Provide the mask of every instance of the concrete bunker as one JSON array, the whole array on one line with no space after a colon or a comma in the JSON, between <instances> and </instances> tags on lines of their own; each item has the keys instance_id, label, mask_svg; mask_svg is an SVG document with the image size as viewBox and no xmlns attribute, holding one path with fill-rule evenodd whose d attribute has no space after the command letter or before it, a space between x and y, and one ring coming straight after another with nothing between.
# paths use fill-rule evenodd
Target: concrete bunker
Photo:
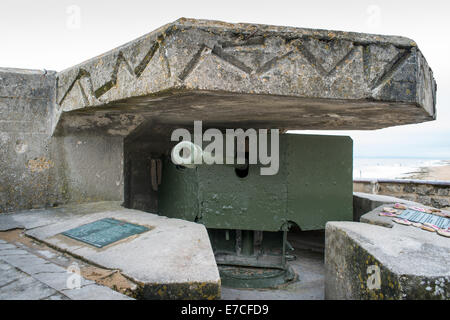
<instances>
[{"instance_id":1,"label":"concrete bunker","mask_svg":"<svg viewBox=\"0 0 450 320\"><path fill-rule=\"evenodd\" d=\"M250 166L242 172L231 166L202 166L193 170L177 168L167 159L171 148L170 135L174 128L190 128L195 120L202 120L205 128L241 128L312 129L369 130L434 120L436 115L436 85L431 70L415 42L407 38L332 31L187 19L182 18L118 48L58 73L45 74L2 70L11 83L27 83L22 99L8 81L1 89L5 92L0 99L6 106L11 121L17 117L14 107L31 97L38 98L46 112L40 116L39 136L30 138L27 153L22 146L29 136L28 127L3 129L1 142L7 144L11 135L19 156L14 159L6 147L1 151L8 164L4 179L27 190L18 196L13 189L1 192L0 196L15 199L2 202L2 210L7 211L65 203L82 203L100 201L122 201L126 207L202 223L210 230L210 239L219 264L285 268L285 236L290 222L305 230L322 229L328 220L352 220L351 140L346 137L311 136L282 134L280 138L280 173L266 178L255 173L255 167ZM39 179L39 187L30 184L34 176L17 179L13 169L22 170L27 156L44 160L45 175ZM262 246L279 252L274 256L267 255L265 265L255 256ZM34 109L30 103L28 113Z\"/></svg>"},{"instance_id":2,"label":"concrete bunker","mask_svg":"<svg viewBox=\"0 0 450 320\"><path fill-rule=\"evenodd\" d=\"M181 19L117 49L60 73L58 79L58 96L59 112L55 113L55 133L90 131L123 138L123 201L125 207L201 223L208 228L218 263L259 267L272 265L285 269L286 232L292 222L304 230L323 229L328 220L352 220L352 142L342 137L280 135L280 171L276 176L258 177L253 166L248 166L248 172L229 166L200 166L193 170L177 168L168 158L174 143L170 141L171 132L178 127L191 128L195 120L202 120L204 128L276 128L284 131L290 129L372 129L431 120L435 118L435 84L431 71L415 43L408 38L376 36L352 33L218 22L186 19ZM273 256L265 255L269 262L265 264L260 258L265 237L262 233L268 233L268 252L277 243L277 261L273 264Z\"/></svg>"}]
</instances>

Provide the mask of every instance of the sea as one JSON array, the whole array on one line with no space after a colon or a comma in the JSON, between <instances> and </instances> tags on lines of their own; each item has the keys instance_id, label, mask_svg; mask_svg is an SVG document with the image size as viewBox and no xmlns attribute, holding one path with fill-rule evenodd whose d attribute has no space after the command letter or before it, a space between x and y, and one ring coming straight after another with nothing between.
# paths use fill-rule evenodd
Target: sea
<instances>
[{"instance_id":1,"label":"sea","mask_svg":"<svg viewBox=\"0 0 450 320\"><path fill-rule=\"evenodd\" d=\"M405 179L410 178L413 174L421 172L421 168L448 165L450 164L450 160L434 159L408 158L369 158L355 157L353 165L353 179L366 178L389 179Z\"/></svg>"}]
</instances>

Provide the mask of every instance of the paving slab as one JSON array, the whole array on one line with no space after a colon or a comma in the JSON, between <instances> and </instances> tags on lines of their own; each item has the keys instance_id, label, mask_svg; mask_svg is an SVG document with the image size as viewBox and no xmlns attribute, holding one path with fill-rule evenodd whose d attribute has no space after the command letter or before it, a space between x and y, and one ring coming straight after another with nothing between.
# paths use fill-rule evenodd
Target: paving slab
<instances>
[{"instance_id":1,"label":"paving slab","mask_svg":"<svg viewBox=\"0 0 450 320\"><path fill-rule=\"evenodd\" d=\"M46 298L56 294L58 294L58 292L52 288L25 274L22 274L19 278L0 288L0 300L38 300Z\"/></svg>"},{"instance_id":2,"label":"paving slab","mask_svg":"<svg viewBox=\"0 0 450 320\"><path fill-rule=\"evenodd\" d=\"M66 270L63 268L47 261L34 255L29 254L27 255L5 255L1 257L1 259L21 270L31 275L43 272L66 273Z\"/></svg>"},{"instance_id":3,"label":"paving slab","mask_svg":"<svg viewBox=\"0 0 450 320\"><path fill-rule=\"evenodd\" d=\"M326 227L325 264L326 271L325 282L325 299L450 299L450 239L414 227L395 224L390 228L371 224L354 222L328 222Z\"/></svg>"},{"instance_id":4,"label":"paving slab","mask_svg":"<svg viewBox=\"0 0 450 320\"><path fill-rule=\"evenodd\" d=\"M75 300L124 300L124 296L121 294L107 287L96 285L98 284L88 284L78 289L66 290L60 291L70 299Z\"/></svg>"},{"instance_id":5,"label":"paving slab","mask_svg":"<svg viewBox=\"0 0 450 320\"><path fill-rule=\"evenodd\" d=\"M15 267L1 260L0 261L0 288L15 281L24 276L23 273L19 272Z\"/></svg>"},{"instance_id":6,"label":"paving slab","mask_svg":"<svg viewBox=\"0 0 450 320\"><path fill-rule=\"evenodd\" d=\"M178 219L171 219L161 216L136 210L127 209L111 204L110 211L99 212L66 219L60 222L26 231L27 235L88 262L109 269L120 270L123 275L138 283L137 297L151 299L212 299L220 297L220 279L217 267L206 229L203 225ZM65 231L105 218L111 218L148 227L152 230L116 242L102 248L97 248L88 244L72 239L60 234Z\"/></svg>"},{"instance_id":7,"label":"paving slab","mask_svg":"<svg viewBox=\"0 0 450 320\"><path fill-rule=\"evenodd\" d=\"M33 275L34 278L44 283L49 286L58 291L65 291L63 290L69 291L67 287L67 281L70 274L65 270L62 272L53 272L50 270L44 272L40 272ZM88 285L96 283L86 279L80 276L80 286L82 287ZM107 299L99 294L98 299Z\"/></svg>"},{"instance_id":8,"label":"paving slab","mask_svg":"<svg viewBox=\"0 0 450 320\"><path fill-rule=\"evenodd\" d=\"M79 285L72 288L68 288L68 281L74 274L62 267L38 257L32 253L25 250L22 250L17 248L0 251L0 300L65 300L69 299L80 300L128 300L132 298L115 291L107 287L99 285L79 275ZM20 255L10 254L16 251L20 251Z\"/></svg>"},{"instance_id":9,"label":"paving slab","mask_svg":"<svg viewBox=\"0 0 450 320\"><path fill-rule=\"evenodd\" d=\"M0 250L0 256L15 255L24 255L28 254L28 252L24 250L15 248L17 249L12 249Z\"/></svg>"},{"instance_id":10,"label":"paving slab","mask_svg":"<svg viewBox=\"0 0 450 320\"><path fill-rule=\"evenodd\" d=\"M17 247L13 245L8 243L3 243L5 244L0 244L0 250L16 249L17 249Z\"/></svg>"},{"instance_id":11,"label":"paving slab","mask_svg":"<svg viewBox=\"0 0 450 320\"><path fill-rule=\"evenodd\" d=\"M55 294L50 296L43 299L41 300L70 300L69 298L62 294L58 293Z\"/></svg>"}]
</instances>

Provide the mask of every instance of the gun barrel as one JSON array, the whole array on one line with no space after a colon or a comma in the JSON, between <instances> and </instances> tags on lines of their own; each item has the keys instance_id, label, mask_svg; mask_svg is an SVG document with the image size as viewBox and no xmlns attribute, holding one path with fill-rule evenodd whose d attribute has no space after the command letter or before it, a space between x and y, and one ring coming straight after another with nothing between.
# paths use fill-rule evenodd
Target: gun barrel
<instances>
[{"instance_id":1,"label":"gun barrel","mask_svg":"<svg viewBox=\"0 0 450 320\"><path fill-rule=\"evenodd\" d=\"M190 168L195 168L197 164L201 164L203 157L203 151L201 147L191 142L187 141L182 141L175 145L172 150L171 155L172 162L177 165L181 165Z\"/></svg>"},{"instance_id":2,"label":"gun barrel","mask_svg":"<svg viewBox=\"0 0 450 320\"><path fill-rule=\"evenodd\" d=\"M174 164L183 166L189 168L194 168L198 165L209 164L215 163L216 156L215 158L210 152L203 151L201 147L189 141L182 141L174 146L171 152L171 159ZM223 163L225 164L230 163L239 168L245 166L241 164L235 164L237 160L233 157L228 157L224 156Z\"/></svg>"}]
</instances>

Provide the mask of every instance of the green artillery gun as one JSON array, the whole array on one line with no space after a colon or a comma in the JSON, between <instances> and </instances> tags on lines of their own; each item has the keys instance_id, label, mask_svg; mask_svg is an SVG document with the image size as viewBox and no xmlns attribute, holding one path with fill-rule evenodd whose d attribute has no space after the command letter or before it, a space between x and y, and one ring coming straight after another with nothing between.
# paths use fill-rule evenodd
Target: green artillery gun
<instances>
[{"instance_id":1,"label":"green artillery gun","mask_svg":"<svg viewBox=\"0 0 450 320\"><path fill-rule=\"evenodd\" d=\"M207 227L220 271L223 283L241 287L271 287L285 282L293 277L286 261L286 251L289 245L287 241L287 232L294 224L303 231L323 229L328 220L352 220L352 140L345 136L281 134L279 141L279 172L273 175L261 175L260 170L264 165L247 163L238 165L204 164L195 164L195 159L213 157L203 152L200 146L183 141L172 150L176 153L183 149L190 149L182 159L176 158L177 164L168 156L162 160L162 181L158 191L158 206L160 214L168 217L184 219L201 223Z\"/></svg>"}]
</instances>

